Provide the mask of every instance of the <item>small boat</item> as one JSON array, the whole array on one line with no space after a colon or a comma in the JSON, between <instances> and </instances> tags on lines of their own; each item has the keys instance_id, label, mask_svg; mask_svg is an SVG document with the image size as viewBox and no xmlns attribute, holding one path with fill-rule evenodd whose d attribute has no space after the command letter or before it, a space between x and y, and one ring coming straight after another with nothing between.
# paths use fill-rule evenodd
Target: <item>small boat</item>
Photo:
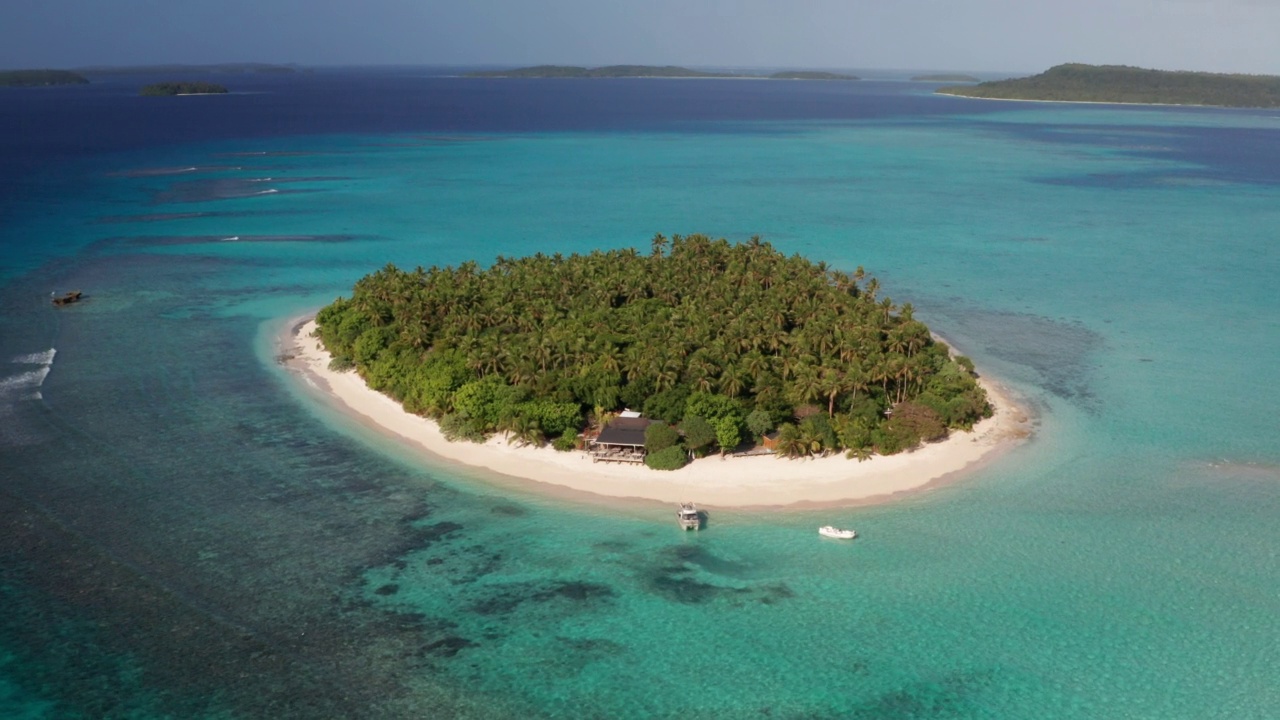
<instances>
[{"instance_id":1,"label":"small boat","mask_svg":"<svg viewBox=\"0 0 1280 720\"><path fill-rule=\"evenodd\" d=\"M60 296L51 293L52 299L52 303L56 306L61 306L71 304L77 302L82 299L83 291L74 291L68 292Z\"/></svg>"},{"instance_id":2,"label":"small boat","mask_svg":"<svg viewBox=\"0 0 1280 720\"><path fill-rule=\"evenodd\" d=\"M677 517L678 523L684 530L700 530L701 518L695 504L691 503L682 503L677 512Z\"/></svg>"},{"instance_id":3,"label":"small boat","mask_svg":"<svg viewBox=\"0 0 1280 720\"><path fill-rule=\"evenodd\" d=\"M838 539L853 539L857 537L856 531L851 529L840 529L829 525L818 528L818 533L823 536Z\"/></svg>"}]
</instances>

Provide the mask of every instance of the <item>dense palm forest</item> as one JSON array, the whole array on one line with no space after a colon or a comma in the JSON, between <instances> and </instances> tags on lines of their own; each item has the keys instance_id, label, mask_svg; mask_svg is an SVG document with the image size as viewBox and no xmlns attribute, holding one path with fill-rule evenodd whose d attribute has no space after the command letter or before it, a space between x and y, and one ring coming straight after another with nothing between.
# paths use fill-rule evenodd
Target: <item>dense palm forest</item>
<instances>
[{"instance_id":1,"label":"dense palm forest","mask_svg":"<svg viewBox=\"0 0 1280 720\"><path fill-rule=\"evenodd\" d=\"M700 235L666 237L655 236L649 254L630 249L569 256L498 257L487 271L471 261L457 267L403 270L390 265L358 281L350 298L339 298L318 313L318 335L334 358L335 369L355 368L370 386L399 400L408 411L437 419L450 438L478 440L502 431L524 441L572 448L579 433L626 406L662 421L649 427L650 465L679 467L687 455L730 450L776 429L779 454L791 456L847 451L850 456L897 452L946 435L948 428L967 428L992 411L966 357L954 357L905 306L880 297L877 280L780 253L757 238L738 245Z\"/></svg>"},{"instance_id":2,"label":"dense palm forest","mask_svg":"<svg viewBox=\"0 0 1280 720\"><path fill-rule=\"evenodd\" d=\"M938 93L980 98L1119 103L1172 104L1263 108L1280 107L1280 77L1274 76L1155 70L1124 66L1097 66L1081 64L1063 64L1032 77L986 82L972 86L939 88Z\"/></svg>"}]
</instances>

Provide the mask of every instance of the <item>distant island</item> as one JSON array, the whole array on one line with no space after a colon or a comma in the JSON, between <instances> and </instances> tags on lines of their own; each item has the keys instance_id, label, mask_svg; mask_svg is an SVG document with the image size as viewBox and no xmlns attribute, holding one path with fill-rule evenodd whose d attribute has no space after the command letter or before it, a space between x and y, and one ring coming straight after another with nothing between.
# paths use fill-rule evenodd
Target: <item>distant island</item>
<instances>
[{"instance_id":1,"label":"distant island","mask_svg":"<svg viewBox=\"0 0 1280 720\"><path fill-rule=\"evenodd\" d=\"M676 66L618 65L591 68L576 66L541 65L507 70L467 72L466 77L487 78L626 78L630 77L643 78L725 78L740 77L732 74L698 71Z\"/></svg>"},{"instance_id":2,"label":"distant island","mask_svg":"<svg viewBox=\"0 0 1280 720\"><path fill-rule=\"evenodd\" d=\"M316 315L317 335L332 356L330 370L355 369L368 386L401 402L405 411L436 420L446 439L482 442L496 432L529 444L572 450L627 408L644 412L643 439L626 441L652 469L674 470L709 452L729 452L769 435L776 455L793 458L840 453L860 459L898 453L947 436L950 428L970 429L993 410L968 358L954 356L912 312L878 295L878 281L780 252L757 238L739 245L701 235L657 237L647 255L632 249L568 256L498 257L488 270L471 261L455 267L403 270L390 265L357 281L350 298L339 298Z\"/></svg>"},{"instance_id":3,"label":"distant island","mask_svg":"<svg viewBox=\"0 0 1280 720\"><path fill-rule=\"evenodd\" d=\"M143 96L167 96L213 94L224 94L229 91L225 86L213 83L201 82L166 82L148 85L143 87L139 93Z\"/></svg>"},{"instance_id":4,"label":"distant island","mask_svg":"<svg viewBox=\"0 0 1280 720\"><path fill-rule=\"evenodd\" d=\"M298 72L297 66L260 63L224 63L205 65L177 64L144 65L128 66L94 66L75 68L78 72L90 76L108 76L150 74L180 75L217 74L288 74Z\"/></svg>"},{"instance_id":5,"label":"distant island","mask_svg":"<svg viewBox=\"0 0 1280 720\"><path fill-rule=\"evenodd\" d=\"M986 82L973 86L939 88L938 93L975 98L1075 102L1188 105L1251 108L1280 108L1280 77L1274 76L1155 70L1124 66L1097 66L1082 64L1065 64L1054 67L1039 75L1023 78Z\"/></svg>"},{"instance_id":6,"label":"distant island","mask_svg":"<svg viewBox=\"0 0 1280 720\"><path fill-rule=\"evenodd\" d=\"M39 69L41 70L18 70L0 71L0 87L37 87L82 84L88 84L89 80L83 76L74 72L62 70Z\"/></svg>"},{"instance_id":7,"label":"distant island","mask_svg":"<svg viewBox=\"0 0 1280 720\"><path fill-rule=\"evenodd\" d=\"M808 80L844 80L848 81L861 79L859 77L845 74L817 71L785 71L772 74L768 76L771 79Z\"/></svg>"},{"instance_id":8,"label":"distant island","mask_svg":"<svg viewBox=\"0 0 1280 720\"><path fill-rule=\"evenodd\" d=\"M911 77L911 81L932 82L980 82L980 79L966 74L928 74Z\"/></svg>"},{"instance_id":9,"label":"distant island","mask_svg":"<svg viewBox=\"0 0 1280 720\"><path fill-rule=\"evenodd\" d=\"M464 77L481 78L734 78L812 80L859 80L857 76L818 71L783 71L768 75L739 74L703 71L676 66L618 65L590 68L577 66L542 65L504 70L468 72Z\"/></svg>"}]
</instances>

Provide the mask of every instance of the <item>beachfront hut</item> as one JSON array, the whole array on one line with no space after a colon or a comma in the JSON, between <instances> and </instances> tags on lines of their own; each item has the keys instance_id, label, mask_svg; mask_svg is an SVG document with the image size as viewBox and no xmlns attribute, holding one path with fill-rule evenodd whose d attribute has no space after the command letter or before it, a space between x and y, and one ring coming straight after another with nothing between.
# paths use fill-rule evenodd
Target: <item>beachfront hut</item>
<instances>
[{"instance_id":1,"label":"beachfront hut","mask_svg":"<svg viewBox=\"0 0 1280 720\"><path fill-rule=\"evenodd\" d=\"M618 417L609 422L592 442L589 451L593 461L644 462L645 431L652 421L641 417Z\"/></svg>"}]
</instances>

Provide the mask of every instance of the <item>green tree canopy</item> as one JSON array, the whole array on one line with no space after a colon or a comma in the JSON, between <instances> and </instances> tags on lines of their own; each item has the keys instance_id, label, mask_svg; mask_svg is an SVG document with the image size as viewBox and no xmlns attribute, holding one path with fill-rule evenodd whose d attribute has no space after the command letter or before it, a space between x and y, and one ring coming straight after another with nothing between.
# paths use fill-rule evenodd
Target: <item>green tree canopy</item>
<instances>
[{"instance_id":1,"label":"green tree canopy","mask_svg":"<svg viewBox=\"0 0 1280 720\"><path fill-rule=\"evenodd\" d=\"M349 298L338 298L318 314L319 336L339 367L352 364L369 385L403 402L407 410L445 421L453 435L470 438L503 431L532 442L578 433L587 416L632 407L669 424L682 424L687 448L703 453L717 444L728 450L749 431L754 436L785 423L809 453L850 450L846 436L867 447L867 434L882 430L893 406L910 401L929 409L945 427L968 427L991 411L967 359L953 360L947 347L935 341L908 305L899 309L861 269L846 273L796 255L786 256L758 238L736 244L702 235L659 237L642 253L632 248L569 256L538 254L520 259L499 257L486 269L471 261L455 267L403 270L390 265L357 281ZM798 414L825 420L794 424Z\"/></svg>"},{"instance_id":2,"label":"green tree canopy","mask_svg":"<svg viewBox=\"0 0 1280 720\"><path fill-rule=\"evenodd\" d=\"M939 88L938 93L980 98L1123 103L1174 104L1265 108L1280 107L1280 76L1156 70L1125 66L1068 63L1056 66L1038 75L969 85Z\"/></svg>"}]
</instances>

